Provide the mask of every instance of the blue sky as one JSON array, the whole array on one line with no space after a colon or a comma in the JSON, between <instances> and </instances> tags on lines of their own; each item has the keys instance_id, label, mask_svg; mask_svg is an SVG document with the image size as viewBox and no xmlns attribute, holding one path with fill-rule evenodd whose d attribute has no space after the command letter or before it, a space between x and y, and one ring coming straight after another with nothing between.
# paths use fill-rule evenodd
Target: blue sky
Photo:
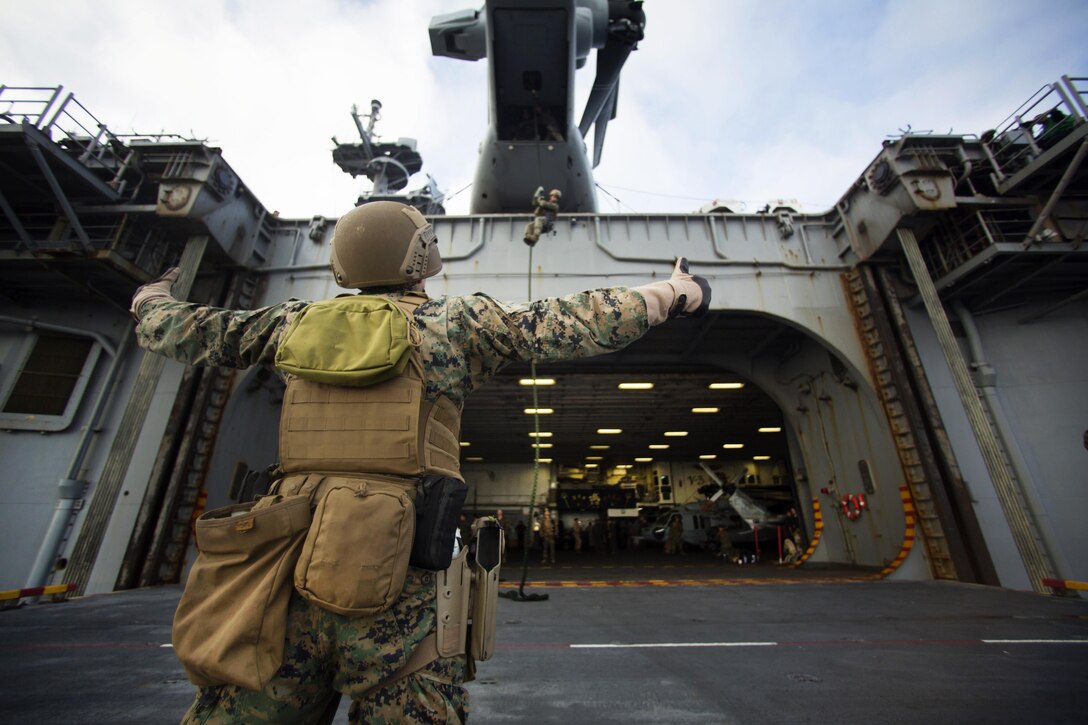
<instances>
[{"instance_id":1,"label":"blue sky","mask_svg":"<svg viewBox=\"0 0 1088 725\"><path fill-rule=\"evenodd\" d=\"M750 212L774 198L797 199L807 211L818 211L835 202L879 150L882 140L902 129L980 133L1003 119L1038 88L1063 74L1088 75L1088 3L1062 0L1015 2L1003 0L646 0L647 36L624 70L617 121L610 125L597 182L613 196L599 195L602 211L686 212L715 198L735 200ZM266 206L290 217L342 214L368 182L353 180L331 163L331 136L350 141L356 134L348 110L378 97L385 106L377 131L386 138L413 137L440 187L452 193L470 183L487 120L485 64L430 57L427 24L433 15L479 6L450 0L308 0L195 0L187 4L113 0L40 0L35 3L5 3L0 10L0 82L9 85L63 85L113 131L164 131L205 138L216 145ZM588 93L594 66L593 58L576 78L581 99ZM467 192L449 202L451 214L467 211Z\"/></svg>"}]
</instances>

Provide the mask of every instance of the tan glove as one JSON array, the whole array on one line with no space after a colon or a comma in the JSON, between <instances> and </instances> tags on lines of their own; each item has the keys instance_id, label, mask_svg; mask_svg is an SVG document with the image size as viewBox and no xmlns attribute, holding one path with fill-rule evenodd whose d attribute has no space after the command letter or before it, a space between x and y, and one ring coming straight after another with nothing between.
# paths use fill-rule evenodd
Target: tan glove
<instances>
[{"instance_id":1,"label":"tan glove","mask_svg":"<svg viewBox=\"0 0 1088 725\"><path fill-rule=\"evenodd\" d=\"M130 311L136 320L140 321L140 309L143 304L154 299L165 299L174 300L171 290L173 284L179 276L179 271L178 267L173 267L154 281L139 287L133 297Z\"/></svg>"},{"instance_id":2,"label":"tan glove","mask_svg":"<svg viewBox=\"0 0 1088 725\"><path fill-rule=\"evenodd\" d=\"M671 276L668 280L635 287L634 290L640 293L646 301L648 319L651 325L659 324L672 317L687 316L700 316L708 310L711 298L711 288L704 277L691 275L688 271L687 258L678 257Z\"/></svg>"}]
</instances>

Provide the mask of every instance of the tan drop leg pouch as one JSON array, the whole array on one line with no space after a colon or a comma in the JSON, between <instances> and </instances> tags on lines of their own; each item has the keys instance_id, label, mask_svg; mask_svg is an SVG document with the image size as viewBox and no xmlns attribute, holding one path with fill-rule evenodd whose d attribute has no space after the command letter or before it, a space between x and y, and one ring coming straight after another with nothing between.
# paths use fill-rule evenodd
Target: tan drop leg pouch
<instances>
[{"instance_id":1,"label":"tan drop leg pouch","mask_svg":"<svg viewBox=\"0 0 1088 725\"><path fill-rule=\"evenodd\" d=\"M234 505L207 512L195 523L199 555L190 573L173 621L173 646L191 681L199 687L232 684L255 690L262 689L277 671L282 661L288 606L292 589L291 576L311 519L310 496L266 496L254 503Z\"/></svg>"},{"instance_id":2,"label":"tan drop leg pouch","mask_svg":"<svg viewBox=\"0 0 1088 725\"><path fill-rule=\"evenodd\" d=\"M414 482L403 484L371 479L328 477L323 480L316 495L317 503L310 529L294 572L294 585L300 595L322 608L347 616L364 616L381 612L393 604L400 594L404 584L415 531Z\"/></svg>"}]
</instances>

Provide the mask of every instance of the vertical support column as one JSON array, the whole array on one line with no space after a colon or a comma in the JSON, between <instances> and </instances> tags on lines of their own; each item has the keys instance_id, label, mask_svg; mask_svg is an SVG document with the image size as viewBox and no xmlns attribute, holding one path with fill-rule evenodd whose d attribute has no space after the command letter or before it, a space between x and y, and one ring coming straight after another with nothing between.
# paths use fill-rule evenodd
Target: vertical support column
<instances>
[{"instance_id":1,"label":"vertical support column","mask_svg":"<svg viewBox=\"0 0 1088 725\"><path fill-rule=\"evenodd\" d=\"M911 229L898 229L897 234L946 361L951 371L955 386L982 454L987 469L1034 590L1040 593L1051 593L1051 589L1043 584L1043 580L1056 578L1050 561L1032 516L1003 456L1003 452L981 402L949 323L947 316L922 255L916 237Z\"/></svg>"},{"instance_id":2,"label":"vertical support column","mask_svg":"<svg viewBox=\"0 0 1088 725\"><path fill-rule=\"evenodd\" d=\"M166 359L157 354L145 353L101 475L93 493L85 520L75 543L66 572L65 583L76 583L76 595L83 593L92 572L134 450L148 411ZM180 273L172 288L176 297L182 299L188 296L208 240L208 236L193 236L187 242L179 263Z\"/></svg>"}]
</instances>

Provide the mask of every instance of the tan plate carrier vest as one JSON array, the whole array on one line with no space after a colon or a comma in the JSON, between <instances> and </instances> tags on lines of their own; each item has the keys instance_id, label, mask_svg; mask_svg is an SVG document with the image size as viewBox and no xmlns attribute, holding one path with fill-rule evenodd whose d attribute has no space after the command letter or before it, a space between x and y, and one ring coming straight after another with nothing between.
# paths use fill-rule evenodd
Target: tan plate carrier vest
<instances>
[{"instance_id":1,"label":"tan plate carrier vest","mask_svg":"<svg viewBox=\"0 0 1088 725\"><path fill-rule=\"evenodd\" d=\"M424 399L424 371L418 345L413 346L402 375L366 388L323 384L290 375L281 412L280 437L280 465L285 475L280 489L294 493L307 488L311 473L356 475L379 474L412 477L428 474L444 474L460 478L460 429L461 407L442 395L434 403ZM451 656L466 652L469 577L465 557L461 555L447 571L439 573L443 594L436 601L438 613L437 632L424 639L404 666L371 689L379 689L422 668L439 656ZM409 293L400 299L387 298L405 312L413 327L415 309L429 298L419 293ZM459 575L462 581L446 585L446 580Z\"/></svg>"},{"instance_id":2,"label":"tan plate carrier vest","mask_svg":"<svg viewBox=\"0 0 1088 725\"><path fill-rule=\"evenodd\" d=\"M310 537L327 502L347 490L345 480L374 488L384 498L391 487L395 496L412 501L418 475L441 474L459 477L460 407L444 396L432 403L424 400L424 373L419 345L411 345L408 364L394 377L366 388L324 384L289 375L281 416L280 437L281 466L284 473L270 495L256 502L206 513L197 523L197 538L204 546L189 578L174 624L174 645L192 681L202 687L229 683L252 689L263 688L281 665L292 572L296 591L300 575L296 566L310 545L337 548L332 538ZM464 555L442 577L442 597L436 600L437 630L421 641L402 668L374 688L382 687L427 665L436 657L465 653L468 588ZM389 566L374 567L376 600L400 595L395 573L408 567L411 541L403 549L403 529L396 544L375 556L393 557ZM419 340L413 322L415 309L428 298L411 293L401 300L386 298L406 315L408 341ZM341 589L352 590L333 574L325 574L321 597L330 591L326 582L334 581L334 596L326 603L340 602ZM316 339L336 347L336 335L351 335L351 325ZM314 554L317 569L329 569L325 557ZM355 526L353 543L368 527ZM315 564L304 567L308 586ZM330 523L333 533L344 522Z\"/></svg>"},{"instance_id":3,"label":"tan plate carrier vest","mask_svg":"<svg viewBox=\"0 0 1088 725\"><path fill-rule=\"evenodd\" d=\"M282 470L287 474L318 472L354 474L387 474L409 476L444 474L459 477L461 407L443 396L432 402L424 400L424 372L418 346L413 346L409 363L401 375L370 387L352 387L327 385L292 376L288 380L281 416L279 443ZM418 293L410 293L403 298L389 300L405 311L413 326L414 310L428 298Z\"/></svg>"}]
</instances>

